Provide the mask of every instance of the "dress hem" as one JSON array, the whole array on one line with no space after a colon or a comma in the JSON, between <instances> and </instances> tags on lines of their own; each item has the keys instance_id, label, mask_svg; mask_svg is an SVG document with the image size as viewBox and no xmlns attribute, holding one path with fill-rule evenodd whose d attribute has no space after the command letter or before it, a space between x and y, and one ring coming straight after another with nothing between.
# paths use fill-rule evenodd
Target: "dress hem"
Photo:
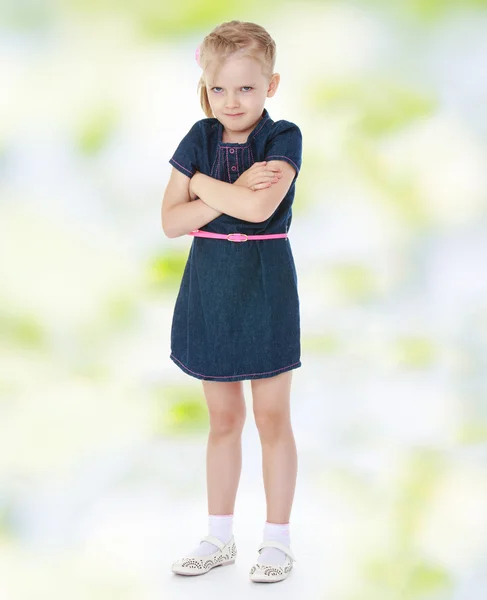
<instances>
[{"instance_id":1,"label":"dress hem","mask_svg":"<svg viewBox=\"0 0 487 600\"><path fill-rule=\"evenodd\" d=\"M279 369L268 372L245 374L230 376L218 376L204 375L193 371L188 368L171 353L170 355L170 359L187 374L193 377L201 380L229 382L234 381L268 378L287 371L301 367L302 365L300 360L290 365L288 365Z\"/></svg>"}]
</instances>

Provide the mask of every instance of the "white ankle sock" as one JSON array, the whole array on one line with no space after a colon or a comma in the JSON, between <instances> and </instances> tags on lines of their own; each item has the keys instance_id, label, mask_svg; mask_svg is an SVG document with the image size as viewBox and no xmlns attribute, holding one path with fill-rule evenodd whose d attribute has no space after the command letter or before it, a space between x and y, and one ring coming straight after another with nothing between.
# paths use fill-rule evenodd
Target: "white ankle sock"
<instances>
[{"instance_id":1,"label":"white ankle sock","mask_svg":"<svg viewBox=\"0 0 487 600\"><path fill-rule=\"evenodd\" d=\"M263 536L264 541L277 541L290 548L290 538L289 523L283 524L271 523L266 521ZM261 552L257 561L261 564L284 564L286 556L286 554L279 549L270 547L266 547Z\"/></svg>"},{"instance_id":2,"label":"white ankle sock","mask_svg":"<svg viewBox=\"0 0 487 600\"><path fill-rule=\"evenodd\" d=\"M213 515L209 514L209 535L213 536L219 539L225 544L229 542L233 534L233 514L227 515ZM210 542L202 541L198 547L191 552L191 555L198 556L215 553L219 548Z\"/></svg>"}]
</instances>

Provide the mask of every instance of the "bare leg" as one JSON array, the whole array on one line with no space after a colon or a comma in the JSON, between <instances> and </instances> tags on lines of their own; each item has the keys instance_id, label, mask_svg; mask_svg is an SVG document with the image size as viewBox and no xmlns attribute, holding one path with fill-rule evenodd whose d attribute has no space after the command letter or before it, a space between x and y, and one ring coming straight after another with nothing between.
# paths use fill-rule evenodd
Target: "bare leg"
<instances>
[{"instance_id":1,"label":"bare leg","mask_svg":"<svg viewBox=\"0 0 487 600\"><path fill-rule=\"evenodd\" d=\"M209 534L226 544L230 541L236 495L240 477L242 463L241 436L246 416L246 410L242 382L221 382L203 381L203 388L209 412L210 424L206 458L209 525ZM190 554L192 558L189 565L185 557L172 565L173 572L185 575L193 575L207 572L209 568L202 558L200 563L195 563L198 557L212 554L219 550L217 546L206 540L200 543ZM234 562L234 558L220 564L230 564Z\"/></svg>"},{"instance_id":2,"label":"bare leg","mask_svg":"<svg viewBox=\"0 0 487 600\"><path fill-rule=\"evenodd\" d=\"M210 429L207 447L207 478L208 512L213 515L226 515L233 514L242 465L242 458L241 437L246 415L246 409L242 382L224 382L202 381L210 418Z\"/></svg>"},{"instance_id":3,"label":"bare leg","mask_svg":"<svg viewBox=\"0 0 487 600\"><path fill-rule=\"evenodd\" d=\"M290 418L290 393L292 377L292 371L288 371L274 377L261 379L251 380L253 403L253 411L262 446L262 453L263 475L267 507L267 522L284 524L289 522L296 484L297 472L297 451Z\"/></svg>"}]
</instances>

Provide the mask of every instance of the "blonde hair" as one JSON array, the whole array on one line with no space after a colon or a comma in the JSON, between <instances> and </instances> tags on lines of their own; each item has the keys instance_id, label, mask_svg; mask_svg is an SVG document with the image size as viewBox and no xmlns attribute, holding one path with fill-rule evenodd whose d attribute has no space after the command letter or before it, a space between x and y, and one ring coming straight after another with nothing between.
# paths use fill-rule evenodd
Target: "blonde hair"
<instances>
[{"instance_id":1,"label":"blonde hair","mask_svg":"<svg viewBox=\"0 0 487 600\"><path fill-rule=\"evenodd\" d=\"M199 62L203 72L198 83L198 91L200 95L200 104L207 117L214 117L209 101L204 75L206 68L215 61L217 71L228 57L240 50L241 57L248 56L261 63L264 74L270 79L274 71L276 56L276 44L267 31L261 26L254 23L234 20L219 25L205 37L199 48Z\"/></svg>"}]
</instances>

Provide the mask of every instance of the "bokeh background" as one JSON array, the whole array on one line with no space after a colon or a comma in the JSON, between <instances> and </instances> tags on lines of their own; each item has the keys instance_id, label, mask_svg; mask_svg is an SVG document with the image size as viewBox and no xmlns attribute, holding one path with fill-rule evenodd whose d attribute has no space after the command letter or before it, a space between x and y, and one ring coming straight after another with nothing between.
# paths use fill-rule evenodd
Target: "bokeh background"
<instances>
[{"instance_id":1,"label":"bokeh background","mask_svg":"<svg viewBox=\"0 0 487 600\"><path fill-rule=\"evenodd\" d=\"M208 597L225 592L237 598L274 596L342 600L484 600L487 596L487 116L487 2L483 0L383 0L229 3L221 1L1 0L0 11L0 599L4 600L85 600ZM198 578L173 577L169 565L207 534L205 459L208 420L200 381L183 374L169 359L170 318L192 238L166 239L160 226L160 206L170 170L168 160L191 125L203 117L196 91L200 71L194 59L195 47L218 22L236 19L260 22L276 40L280 89L266 105L273 120L288 119L300 125L304 141L303 166L297 185L290 238L296 261L302 311L302 366L293 375L293 420L299 455L298 487L291 522L292 546L299 560L289 580L277 586L260 586L247 581L265 521L260 447L252 414L249 382L245 383L248 417L244 433L244 464L235 514L235 533L240 555L235 565Z\"/></svg>"}]
</instances>

